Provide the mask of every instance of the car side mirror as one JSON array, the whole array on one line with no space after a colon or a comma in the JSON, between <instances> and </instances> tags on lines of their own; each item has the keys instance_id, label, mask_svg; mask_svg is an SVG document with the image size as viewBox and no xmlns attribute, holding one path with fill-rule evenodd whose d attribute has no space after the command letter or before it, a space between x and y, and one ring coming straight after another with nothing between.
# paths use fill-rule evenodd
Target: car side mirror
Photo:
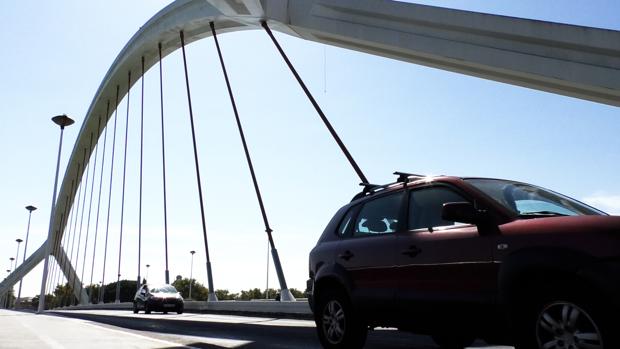
<instances>
[{"instance_id":1,"label":"car side mirror","mask_svg":"<svg viewBox=\"0 0 620 349\"><path fill-rule=\"evenodd\" d=\"M442 219L445 220L455 222L471 224L479 224L483 219L481 214L471 203L467 202L453 202L449 203L444 203L442 210Z\"/></svg>"}]
</instances>

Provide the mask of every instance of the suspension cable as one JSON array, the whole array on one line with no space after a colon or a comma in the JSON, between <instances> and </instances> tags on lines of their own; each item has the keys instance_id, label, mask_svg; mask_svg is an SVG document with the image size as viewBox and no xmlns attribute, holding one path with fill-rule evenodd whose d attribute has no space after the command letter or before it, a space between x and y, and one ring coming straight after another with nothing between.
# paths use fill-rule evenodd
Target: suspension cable
<instances>
[{"instance_id":1,"label":"suspension cable","mask_svg":"<svg viewBox=\"0 0 620 349\"><path fill-rule=\"evenodd\" d=\"M160 88L160 99L161 121L161 133L162 155L162 164L163 186L163 198L164 220L164 228L165 250L165 278L166 284L169 284L168 252L167 206L166 185L166 171L165 148L165 143L164 136L165 132L164 123L164 107L163 84L163 72L162 47L161 43L158 44L159 54L159 66Z\"/></svg>"},{"instance_id":2,"label":"suspension cable","mask_svg":"<svg viewBox=\"0 0 620 349\"><path fill-rule=\"evenodd\" d=\"M118 261L117 278L116 291L115 302L120 303L120 280L121 272L120 274L122 251L123 233L124 213L125 197L126 175L127 154L128 136L129 120L130 100L131 78L131 70L128 73L128 86L126 104L127 104L126 113L126 117L124 147L123 172L122 185L121 206L120 229L119 248Z\"/></svg>"},{"instance_id":3,"label":"suspension cable","mask_svg":"<svg viewBox=\"0 0 620 349\"><path fill-rule=\"evenodd\" d=\"M266 21L262 21L261 25L265 30L273 42L280 54L295 77L301 87L319 115L325 125L355 171L360 179L365 184L369 182L355 161L329 121L307 87L283 50L268 26Z\"/></svg>"},{"instance_id":4,"label":"suspension cable","mask_svg":"<svg viewBox=\"0 0 620 349\"><path fill-rule=\"evenodd\" d=\"M57 231L53 243L53 249L54 260L56 262L52 264L52 270L50 274L51 276L50 281L51 279L51 287L54 287L55 283L54 282L56 279L58 268L58 250L61 239L59 237L59 231ZM60 224L59 226L62 227L64 223L64 220L66 212L66 202L65 204L65 209L61 215ZM49 305L51 308L54 304L53 303ZM54 293L52 290L52 296ZM56 290L56 288L53 289Z\"/></svg>"},{"instance_id":5,"label":"suspension cable","mask_svg":"<svg viewBox=\"0 0 620 349\"><path fill-rule=\"evenodd\" d=\"M81 302L81 295L85 281L84 278L84 269L87 252L89 233L89 229L90 217L92 202L92 194L94 190L93 184L91 185L90 196L88 211L86 233L84 247L84 254L82 266L82 270L80 278L80 288L78 294L80 294L80 298L77 303ZM86 192L88 192L88 182L90 171L90 160L87 164L86 187ZM92 153L93 134L91 131L90 135L89 154ZM84 197L82 216L84 214L86 198L86 194ZM80 224L80 235L82 230L82 221ZM76 262L79 264L79 257ZM78 267L76 266L76 272ZM97 165L95 164L93 168ZM78 248L80 246L78 243ZM93 174L94 177L94 171Z\"/></svg>"},{"instance_id":6,"label":"suspension cable","mask_svg":"<svg viewBox=\"0 0 620 349\"><path fill-rule=\"evenodd\" d=\"M70 272L69 274L71 260L72 248L73 246L71 242L75 240L75 230L76 230L74 222L76 222L79 211L77 205L79 202L79 198L77 201L73 200L71 204L71 219L67 222L70 226L69 234L70 234L67 241L65 255L66 253L65 262L63 268L63 273L66 272L65 277L67 281L67 291L71 288L70 281ZM80 187L77 183L78 179L77 179L81 164L78 163L76 174L74 179L76 184L75 192L79 195L79 191ZM63 295L63 300L62 302L63 306L67 303L68 293Z\"/></svg>"},{"instance_id":7,"label":"suspension cable","mask_svg":"<svg viewBox=\"0 0 620 349\"><path fill-rule=\"evenodd\" d=\"M191 128L195 165L198 189L200 205L202 226L205 249L207 264L208 283L209 291L209 300L218 300L215 296L215 290L213 286L213 282L208 244L203 197L199 166L197 149L192 105L186 57L184 36L184 32L181 30L180 35L183 58L187 95Z\"/></svg>"},{"instance_id":8,"label":"suspension cable","mask_svg":"<svg viewBox=\"0 0 620 349\"><path fill-rule=\"evenodd\" d=\"M69 247L71 239L73 235L73 225L74 217L77 213L76 212L76 208L73 204L74 200L71 204L69 219L67 222L68 229L67 234L67 240L65 241L63 261L62 270L63 275L66 280L66 289L62 296L61 304L64 306L66 302L67 293L66 292L69 288L69 274L65 272L68 270L67 266L70 247ZM71 193L74 193L74 190L78 191L75 187L75 183L77 180L77 172L75 177L72 181L72 186Z\"/></svg>"},{"instance_id":9,"label":"suspension cable","mask_svg":"<svg viewBox=\"0 0 620 349\"><path fill-rule=\"evenodd\" d=\"M55 258L54 259L55 263L52 265L51 280L52 286L53 288L52 295L54 295L58 285L58 283L55 283L58 270L58 252L59 244L61 239L59 238L58 237L60 231L56 231L56 235L57 237L54 241L53 254ZM62 227L64 223L64 217L65 213L61 214L60 225L60 227ZM50 303L50 308L54 307L55 305L54 303Z\"/></svg>"},{"instance_id":10,"label":"suspension cable","mask_svg":"<svg viewBox=\"0 0 620 349\"><path fill-rule=\"evenodd\" d=\"M113 173L114 165L115 147L116 133L117 119L119 99L119 91L120 87L117 84L116 95L116 99L114 116L113 139L112 145L111 164L110 171L109 192L107 212L106 232L105 236L104 251L103 267L102 280L102 291L100 294L101 303L104 303L105 283L105 274L107 255L107 251L109 232L110 215L113 181Z\"/></svg>"},{"instance_id":11,"label":"suspension cable","mask_svg":"<svg viewBox=\"0 0 620 349\"><path fill-rule=\"evenodd\" d=\"M94 271L94 266L96 255L98 229L100 213L100 207L101 201L103 180L105 163L105 154L107 139L107 122L104 131L104 135L102 157L100 175L99 187L97 203L97 207L95 228L91 269L90 286L91 284L91 293L89 296L89 301L92 302L92 298L94 289L93 283ZM110 103L108 99L107 103L106 114L106 118L109 114L109 107ZM99 119L99 127L101 127L101 116ZM97 297L98 298L101 291L100 288ZM99 150L97 144L97 153Z\"/></svg>"},{"instance_id":12,"label":"suspension cable","mask_svg":"<svg viewBox=\"0 0 620 349\"><path fill-rule=\"evenodd\" d=\"M68 196L66 196L65 205L65 209L63 213L64 217L67 217L66 212L67 214L67 209L69 209L70 214L67 223L65 227L65 234L63 234L63 240L67 240L65 238L70 234L70 230L72 218L73 216L73 212L72 208L68 208L69 207L68 202ZM65 270L61 267L61 262L62 263L64 263L64 261L60 261L57 260L59 268L63 271ZM71 187L70 192L73 192L74 180L72 179ZM51 286L45 286L48 287L51 289ZM62 264L63 267L65 265L63 264ZM46 290L48 289L47 287Z\"/></svg>"},{"instance_id":13,"label":"suspension cable","mask_svg":"<svg viewBox=\"0 0 620 349\"><path fill-rule=\"evenodd\" d=\"M77 223L79 218L80 210L80 202L82 191L82 181L79 181L78 188L78 197L76 203L76 208L72 239L71 244L71 251L69 256L68 265L68 271L71 271L74 258L73 259L73 254L75 246L75 239L77 234ZM68 297L67 304L68 306L74 301L72 295L74 287L74 276L72 279L72 272L67 277L70 286L71 292ZM82 163L78 163L78 166L76 176L76 182L78 179ZM84 150L84 158L86 152Z\"/></svg>"},{"instance_id":14,"label":"suspension cable","mask_svg":"<svg viewBox=\"0 0 620 349\"><path fill-rule=\"evenodd\" d=\"M94 158L91 185L91 190L90 194L88 215L86 232L85 253L83 258L81 279L84 285L85 281L84 276L85 270L85 266L88 248L88 242L90 227L91 216L93 196L95 189L95 181L97 164L97 160L98 148L95 144L95 154ZM90 286L90 292L88 292L88 300L90 302L92 291L92 281L87 287L87 292ZM100 135L101 118L99 115L97 135ZM91 142L91 155L92 153L92 140Z\"/></svg>"},{"instance_id":15,"label":"suspension cable","mask_svg":"<svg viewBox=\"0 0 620 349\"><path fill-rule=\"evenodd\" d=\"M64 225L65 226L63 237L58 243L57 254L57 284L61 284L64 279L64 271L62 267L64 264L64 259L61 249L64 253L64 247L68 238L69 223ZM67 194L65 197L65 206L62 218L67 219L69 212L66 211L69 210L68 199L69 201L69 197ZM60 299L56 299L55 304L57 307L60 306ZM74 180L72 180L70 192L73 192ZM62 221L60 226L63 227L63 223L66 221ZM67 222L70 222L70 217L69 219Z\"/></svg>"},{"instance_id":16,"label":"suspension cable","mask_svg":"<svg viewBox=\"0 0 620 349\"><path fill-rule=\"evenodd\" d=\"M236 104L230 81L227 72L223 57L213 22L210 22L211 31L214 39L226 84L231 103L235 117L239 133L244 150L247 163L249 168L257 198L261 212L272 253L275 253L274 262L277 272L280 284L282 290L288 290L276 250L272 235L272 229L270 228L266 212L252 162L247 144Z\"/></svg>"},{"instance_id":17,"label":"suspension cable","mask_svg":"<svg viewBox=\"0 0 620 349\"><path fill-rule=\"evenodd\" d=\"M141 281L141 255L142 233L142 208L143 186L143 150L144 130L143 126L144 116L144 88L145 60L143 55L141 61L141 67L142 71L141 80L141 101L140 124L140 158L139 181L139 203L138 226L138 258L137 279L136 288L140 287Z\"/></svg>"},{"instance_id":18,"label":"suspension cable","mask_svg":"<svg viewBox=\"0 0 620 349\"><path fill-rule=\"evenodd\" d=\"M83 162L85 166L86 177L84 183L84 189L81 207L81 212L79 233L77 245L77 249L75 262L75 266L74 283L77 278L78 273L80 253L82 232L83 232L83 222L86 200L88 189L88 182L90 170L90 164L86 162L86 156L88 149L84 147L84 155ZM77 303L79 304L81 300L82 281L80 278L79 292L80 296L77 297ZM90 140L90 144L92 147L92 138L93 136L91 132Z\"/></svg>"}]
</instances>

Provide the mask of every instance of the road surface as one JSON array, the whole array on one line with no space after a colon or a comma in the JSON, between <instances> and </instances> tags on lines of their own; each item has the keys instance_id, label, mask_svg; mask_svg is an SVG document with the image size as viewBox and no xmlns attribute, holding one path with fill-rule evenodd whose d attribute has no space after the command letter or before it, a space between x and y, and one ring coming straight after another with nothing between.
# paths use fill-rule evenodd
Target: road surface
<instances>
[{"instance_id":1,"label":"road surface","mask_svg":"<svg viewBox=\"0 0 620 349\"><path fill-rule=\"evenodd\" d=\"M302 320L208 314L134 314L129 311L98 310L78 311L57 311L39 315L29 312L20 312L0 309L0 347L5 348L108 348L284 348L320 348L312 321ZM387 329L370 331L366 348L388 348L437 349L429 338ZM481 344L474 348L498 349L511 347L486 346Z\"/></svg>"}]
</instances>

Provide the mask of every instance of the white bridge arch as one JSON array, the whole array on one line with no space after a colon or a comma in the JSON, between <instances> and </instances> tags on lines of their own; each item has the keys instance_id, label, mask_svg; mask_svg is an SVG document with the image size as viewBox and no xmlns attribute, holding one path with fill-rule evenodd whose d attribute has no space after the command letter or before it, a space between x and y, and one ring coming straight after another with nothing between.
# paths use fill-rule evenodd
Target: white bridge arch
<instances>
[{"instance_id":1,"label":"white bridge arch","mask_svg":"<svg viewBox=\"0 0 620 349\"><path fill-rule=\"evenodd\" d=\"M158 43L162 45L162 55L166 56L181 47L179 32L184 31L186 44L211 36L210 23L214 22L219 33L261 28L261 21L267 21L272 29L304 39L507 83L620 107L620 32L615 31L454 10L387 0L176 0L153 17L131 38L110 67L94 97L86 114L62 181L50 227L48 240L0 284L0 294L4 294L18 281L51 253L51 242L61 238L65 226L60 217L66 206L72 204L79 185L70 186L86 148L86 163L91 156L90 135L97 141L99 116L105 126L115 109L116 89L120 87L119 102L128 93L127 74L132 71L130 85L139 81L143 56L146 71L159 61ZM76 297L84 303L88 298L72 268L69 264L63 271L67 279L73 279ZM79 180L85 169L83 165L79 170ZM106 114L108 100L112 103Z\"/></svg>"}]
</instances>

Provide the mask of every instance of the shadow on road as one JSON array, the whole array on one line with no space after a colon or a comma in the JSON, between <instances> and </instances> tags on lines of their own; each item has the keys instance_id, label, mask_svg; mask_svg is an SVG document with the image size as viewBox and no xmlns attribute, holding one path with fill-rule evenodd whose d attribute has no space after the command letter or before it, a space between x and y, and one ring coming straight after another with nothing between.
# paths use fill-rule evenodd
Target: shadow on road
<instances>
[{"instance_id":1,"label":"shadow on road","mask_svg":"<svg viewBox=\"0 0 620 349\"><path fill-rule=\"evenodd\" d=\"M92 321L136 331L148 332L148 336L166 335L167 340L176 336L183 336L180 341L185 344L169 348L220 348L231 347L230 341L234 341L234 348L320 348L315 328L283 325L273 325L201 321L187 320L171 315L171 318L155 318L135 316L130 317L76 312L50 312L49 314ZM380 349L387 348L437 349L428 337L390 330L377 330L369 332L366 348L375 348ZM226 343L218 344L218 339Z\"/></svg>"}]
</instances>

